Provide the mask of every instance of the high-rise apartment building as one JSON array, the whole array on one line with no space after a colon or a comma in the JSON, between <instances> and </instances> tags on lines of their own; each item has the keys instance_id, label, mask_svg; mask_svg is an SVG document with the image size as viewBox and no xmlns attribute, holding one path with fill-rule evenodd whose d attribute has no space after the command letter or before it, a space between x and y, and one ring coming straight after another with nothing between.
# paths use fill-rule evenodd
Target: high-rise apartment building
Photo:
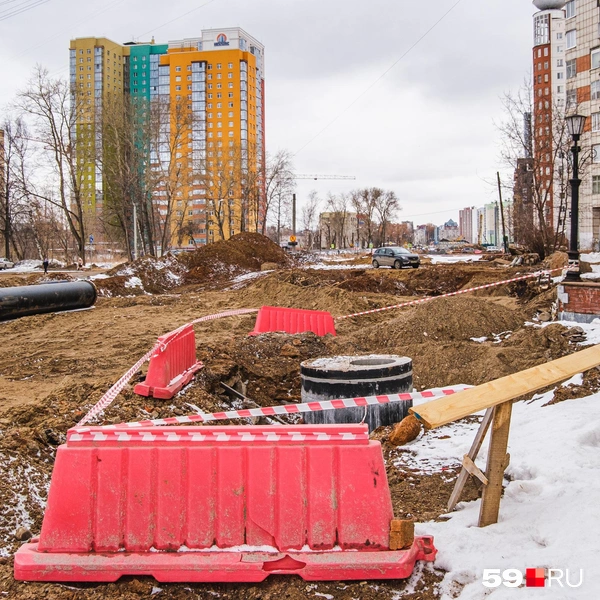
<instances>
[{"instance_id":1,"label":"high-rise apartment building","mask_svg":"<svg viewBox=\"0 0 600 600\"><path fill-rule=\"evenodd\" d=\"M167 228L170 239L163 239L164 245L185 246L208 243L231 236L244 230L260 230L264 218L264 184L263 169L265 158L264 68L264 46L240 28L202 30L200 37L159 44L152 43L119 45L104 39L87 38L71 42L71 79L76 94L87 94L87 70L82 70L84 87L78 86L78 59L96 56L113 61L96 74L97 88L118 91L116 82L121 81L121 91L134 108L137 145L147 150L148 159L142 165L156 175L150 191L155 221L159 227ZM91 212L97 214L101 209L102 180L108 175L102 172L102 160L87 160L95 165L88 205ZM111 149L102 146L101 133L96 125L96 145L105 153ZM90 118L99 124L103 118L95 105ZM100 90L95 96L102 98L104 93Z\"/></svg>"},{"instance_id":2,"label":"high-rise apartment building","mask_svg":"<svg viewBox=\"0 0 600 600\"><path fill-rule=\"evenodd\" d=\"M557 124L557 119L563 119L566 102L566 79L569 75L569 66L565 53L571 38L565 32L565 14L562 9L565 3L563 0L534 0L534 4L539 10L534 16L533 77L533 123L529 125L530 114L523 115L526 122L523 135L525 142L525 158L533 156L536 170L535 179L535 186L539 204L543 207L544 215L547 224L552 225L555 231L564 229L565 209L565 190L566 176L559 167L556 155L562 151L558 146L561 136L558 132L562 125ZM533 135L530 139L529 127L533 127ZM535 213L535 208L531 204L531 211Z\"/></svg>"},{"instance_id":3,"label":"high-rise apartment building","mask_svg":"<svg viewBox=\"0 0 600 600\"><path fill-rule=\"evenodd\" d=\"M72 39L70 46L70 68L71 104L77 119L74 143L77 149L77 158L79 163L83 206L87 219L87 226L92 232L97 226L97 218L102 215L104 203L104 187L102 163L102 134L101 117L104 104L108 101L111 94L122 96L126 88L126 58L128 54L128 48L104 38L93 38Z\"/></svg>"},{"instance_id":4,"label":"high-rise apartment building","mask_svg":"<svg viewBox=\"0 0 600 600\"><path fill-rule=\"evenodd\" d=\"M462 238L467 242L472 243L475 241L473 237L473 207L467 207L459 211L459 233Z\"/></svg>"},{"instance_id":5,"label":"high-rise apartment building","mask_svg":"<svg viewBox=\"0 0 600 600\"><path fill-rule=\"evenodd\" d=\"M557 133L566 114L578 113L587 116L585 131L580 141L582 164L579 210L579 242L582 249L598 248L600 241L600 7L597 0L534 0L534 4L539 10L534 16L533 74L534 78L533 135L533 153L519 166L523 172L515 175L515 183L523 197L536 194L536 178L543 175L552 195L552 223L556 231L570 235L570 195L568 166L566 161L571 143L569 136L564 135L561 149L557 143ZM515 221L515 236L520 224ZM515 193L515 207L520 200ZM564 160L556 160L563 154Z\"/></svg>"},{"instance_id":6,"label":"high-rise apartment building","mask_svg":"<svg viewBox=\"0 0 600 600\"><path fill-rule=\"evenodd\" d=\"M565 14L566 64L571 66L567 73L567 103L574 111L587 116L586 127L579 143L583 153L579 156L583 159L579 206L579 242L582 249L598 249L600 237L600 10L597 0L571 0L565 4L564 10Z\"/></svg>"}]
</instances>

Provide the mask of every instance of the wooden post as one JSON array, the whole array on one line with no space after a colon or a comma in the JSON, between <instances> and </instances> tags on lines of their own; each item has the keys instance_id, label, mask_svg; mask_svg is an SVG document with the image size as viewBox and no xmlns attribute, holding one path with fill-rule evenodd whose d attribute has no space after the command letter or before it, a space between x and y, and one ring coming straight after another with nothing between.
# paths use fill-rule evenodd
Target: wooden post
<instances>
[{"instance_id":1,"label":"wooden post","mask_svg":"<svg viewBox=\"0 0 600 600\"><path fill-rule=\"evenodd\" d=\"M492 420L494 409L488 407L469 452L467 456L473 462L478 454ZM455 507L459 500L470 473L465 466L465 462L463 459L463 466L459 475L453 491L447 506L448 511L452 511Z\"/></svg>"},{"instance_id":2,"label":"wooden post","mask_svg":"<svg viewBox=\"0 0 600 600\"><path fill-rule=\"evenodd\" d=\"M495 406L486 472L486 476L488 480L488 485L484 487L479 518L479 526L484 527L491 524L497 523L498 519L504 472L508 464L507 449L512 409L512 402L508 401Z\"/></svg>"}]
</instances>

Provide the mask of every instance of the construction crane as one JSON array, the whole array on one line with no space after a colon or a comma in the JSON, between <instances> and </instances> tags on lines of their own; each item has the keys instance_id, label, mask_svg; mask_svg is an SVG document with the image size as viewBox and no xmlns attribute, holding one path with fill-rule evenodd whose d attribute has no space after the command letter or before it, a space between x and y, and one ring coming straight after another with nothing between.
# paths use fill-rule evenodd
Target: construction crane
<instances>
[{"instance_id":1,"label":"construction crane","mask_svg":"<svg viewBox=\"0 0 600 600\"><path fill-rule=\"evenodd\" d=\"M334 180L355 180L356 178L355 176L337 175L330 175L308 174L298 174L294 175L294 179L303 179L309 180L307 179L317 180L321 179Z\"/></svg>"}]
</instances>

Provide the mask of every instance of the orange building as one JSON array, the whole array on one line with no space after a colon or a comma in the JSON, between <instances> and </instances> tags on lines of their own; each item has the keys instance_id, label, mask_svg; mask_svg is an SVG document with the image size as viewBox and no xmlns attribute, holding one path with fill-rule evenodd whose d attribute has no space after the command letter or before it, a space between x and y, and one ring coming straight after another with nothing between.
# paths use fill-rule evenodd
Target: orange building
<instances>
[{"instance_id":1,"label":"orange building","mask_svg":"<svg viewBox=\"0 0 600 600\"><path fill-rule=\"evenodd\" d=\"M149 162L143 169L149 176L158 251L163 251L175 247L191 247L227 238L239 232L260 230L265 217L264 210L265 117L264 108L264 46L240 28L202 30L201 37L174 41L161 45L154 42L119 44L103 38L82 38L71 41L70 67L72 88L76 99L83 98L89 105L88 114L79 115L78 129L86 133L86 141L81 147L95 147L97 156L81 157L87 208L91 217L102 215L105 177L99 155L108 150L102 140L101 107L108 93L128 95L140 111L137 123L139 143L149 151Z\"/></svg>"}]
</instances>

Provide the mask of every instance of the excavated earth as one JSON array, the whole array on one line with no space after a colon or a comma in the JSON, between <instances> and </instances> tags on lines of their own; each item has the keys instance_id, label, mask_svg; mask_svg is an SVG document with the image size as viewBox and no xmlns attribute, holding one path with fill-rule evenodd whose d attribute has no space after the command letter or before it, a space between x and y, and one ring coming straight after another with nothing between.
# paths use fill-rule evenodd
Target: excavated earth
<instances>
[{"instance_id":1,"label":"excavated earth","mask_svg":"<svg viewBox=\"0 0 600 600\"><path fill-rule=\"evenodd\" d=\"M483 263L424 266L417 270L363 269L335 270L303 268L274 245L244 233L245 238L212 250L205 256L187 256L184 261L165 260L158 266L147 259L119 267L96 281L100 290L106 290L91 310L33 316L0 323L0 502L0 597L23 599L108 599L165 598L300 599L309 598L429 600L441 597L436 587L444 572L420 564L409 581L307 583L296 577L272 577L260 584L159 584L151 578L125 578L113 584L47 584L15 582L12 576L12 555L21 543L14 535L19 526L39 534L57 445L65 441L65 434L124 372L151 348L157 337L195 318L235 308L257 308L264 304L330 311L335 317L430 297L512 277L523 272ZM191 413L188 402L207 412L243 406L221 387L221 382L244 393L262 406L300 400L300 361L335 354L395 353L413 358L414 382L417 389L460 383L476 385L576 351L574 332L554 323L542 328L525 324L551 308L555 290L542 290L534 279L531 283L516 283L340 321L337 336L266 334L254 337L246 335L254 328L254 315L232 317L196 325L197 356L206 364L192 384L170 402L135 396L132 386L144 376L140 371L98 422L113 423ZM411 452L409 447L394 448L386 441L390 430L383 428L373 435L382 441L395 515L423 521L441 518L461 465L451 461L441 473L425 474L393 465L402 452ZM42 275L1 275L0 286L37 283ZM462 499L475 500L480 490L470 481ZM598 387L598 376L585 378L585 392ZM564 389L565 399L577 396L577 390ZM259 272L263 263L274 263L268 272ZM250 272L254 275L233 279L237 275Z\"/></svg>"}]
</instances>

